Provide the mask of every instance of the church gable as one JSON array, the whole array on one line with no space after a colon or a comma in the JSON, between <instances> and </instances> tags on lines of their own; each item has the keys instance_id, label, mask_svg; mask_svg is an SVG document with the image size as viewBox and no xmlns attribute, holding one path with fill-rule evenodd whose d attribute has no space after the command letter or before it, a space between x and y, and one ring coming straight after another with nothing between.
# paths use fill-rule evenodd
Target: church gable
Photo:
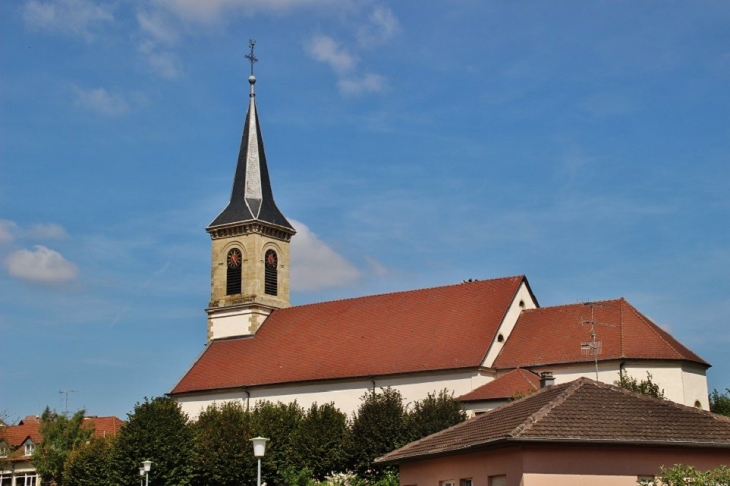
<instances>
[{"instance_id":1,"label":"church gable","mask_svg":"<svg viewBox=\"0 0 730 486\"><path fill-rule=\"evenodd\" d=\"M387 375L479 367L507 311L526 279L519 276L434 288L365 297L274 310L253 337L212 341L198 360L171 392L175 394L238 387Z\"/></svg>"},{"instance_id":2,"label":"church gable","mask_svg":"<svg viewBox=\"0 0 730 486\"><path fill-rule=\"evenodd\" d=\"M592 362L594 357L591 347L592 343L590 319L593 314L598 360L627 359L688 361L708 367L707 363L621 298L614 300L583 304L583 303L527 310L521 314L508 341L494 362L494 367L499 369L571 363Z\"/></svg>"}]
</instances>

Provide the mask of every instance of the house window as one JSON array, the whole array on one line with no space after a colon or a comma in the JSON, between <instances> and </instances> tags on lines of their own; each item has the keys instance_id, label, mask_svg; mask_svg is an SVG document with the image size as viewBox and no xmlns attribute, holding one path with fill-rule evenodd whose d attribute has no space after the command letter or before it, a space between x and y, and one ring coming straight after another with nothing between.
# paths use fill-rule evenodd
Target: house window
<instances>
[{"instance_id":1,"label":"house window","mask_svg":"<svg viewBox=\"0 0 730 486\"><path fill-rule=\"evenodd\" d=\"M37 486L37 475L35 474L30 474L30 473L25 475L25 479L23 485L24 486ZM20 485L22 483L18 482L16 484Z\"/></svg>"},{"instance_id":2,"label":"house window","mask_svg":"<svg viewBox=\"0 0 730 486\"><path fill-rule=\"evenodd\" d=\"M472 479L470 478L466 478L468 479L461 479L460 482L460 486L472 486Z\"/></svg>"},{"instance_id":3,"label":"house window","mask_svg":"<svg viewBox=\"0 0 730 486\"><path fill-rule=\"evenodd\" d=\"M488 486L506 486L507 484L506 475L496 475L494 476L489 476L488 482Z\"/></svg>"},{"instance_id":4,"label":"house window","mask_svg":"<svg viewBox=\"0 0 730 486\"><path fill-rule=\"evenodd\" d=\"M24 455L27 456L31 456L33 453L35 448L33 442L27 441L24 445Z\"/></svg>"},{"instance_id":5,"label":"house window","mask_svg":"<svg viewBox=\"0 0 730 486\"><path fill-rule=\"evenodd\" d=\"M278 294L278 258L276 252L270 249L266 251L264 260L265 268L265 294L277 296Z\"/></svg>"},{"instance_id":6,"label":"house window","mask_svg":"<svg viewBox=\"0 0 730 486\"><path fill-rule=\"evenodd\" d=\"M6 443L4 442L0 442L0 457L3 458L7 457L8 453L8 447Z\"/></svg>"},{"instance_id":7,"label":"house window","mask_svg":"<svg viewBox=\"0 0 730 486\"><path fill-rule=\"evenodd\" d=\"M440 486L454 486L454 480L447 480L445 481L440 481Z\"/></svg>"},{"instance_id":8,"label":"house window","mask_svg":"<svg viewBox=\"0 0 730 486\"><path fill-rule=\"evenodd\" d=\"M653 475L641 475L637 476L637 484L641 486L652 486L656 483L654 483L654 479L655 479Z\"/></svg>"},{"instance_id":9,"label":"house window","mask_svg":"<svg viewBox=\"0 0 730 486\"><path fill-rule=\"evenodd\" d=\"M226 295L233 295L241 293L242 283L242 254L241 250L237 248L233 248L228 252L226 260L227 268L226 291Z\"/></svg>"}]
</instances>

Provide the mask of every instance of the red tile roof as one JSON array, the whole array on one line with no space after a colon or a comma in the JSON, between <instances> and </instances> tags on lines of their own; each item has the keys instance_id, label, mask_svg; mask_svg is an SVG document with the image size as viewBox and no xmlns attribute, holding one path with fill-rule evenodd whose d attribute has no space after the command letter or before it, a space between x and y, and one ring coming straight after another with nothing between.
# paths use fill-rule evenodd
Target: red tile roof
<instances>
[{"instance_id":1,"label":"red tile roof","mask_svg":"<svg viewBox=\"0 0 730 486\"><path fill-rule=\"evenodd\" d=\"M172 394L223 388L329 379L372 376L474 367L480 365L509 306L525 278L518 276L434 288L380 295L293 307L274 311L253 337L213 341L173 390Z\"/></svg>"},{"instance_id":2,"label":"red tile roof","mask_svg":"<svg viewBox=\"0 0 730 486\"><path fill-rule=\"evenodd\" d=\"M94 427L94 435L97 437L103 437L111 435L116 435L119 431L124 423L125 422L115 416L101 417L93 416L84 418L85 423L91 423Z\"/></svg>"},{"instance_id":3,"label":"red tile roof","mask_svg":"<svg viewBox=\"0 0 730 486\"><path fill-rule=\"evenodd\" d=\"M27 460L29 457L24 455L24 450L19 449L29 436L36 445L42 443L42 436L39 430L41 425L36 416L27 416L19 422L19 425L9 426L0 426L0 441L5 441L10 448L11 452L9 458L14 461L21 460ZM116 416L102 417L93 416L84 418L84 424L94 425L94 436L101 437L117 434L124 422Z\"/></svg>"},{"instance_id":4,"label":"red tile roof","mask_svg":"<svg viewBox=\"0 0 730 486\"><path fill-rule=\"evenodd\" d=\"M533 392L540 388L540 377L530 371L518 368L486 384L481 386L466 394L459 397L460 402L469 402L486 400L505 399L512 398L519 394L525 395Z\"/></svg>"},{"instance_id":5,"label":"red tile roof","mask_svg":"<svg viewBox=\"0 0 730 486\"><path fill-rule=\"evenodd\" d=\"M376 460L376 463L395 463L410 459L416 459L514 443L535 442L614 443L656 445L681 445L687 447L717 447L730 449L730 418L714 414L668 401L637 394L614 386L596 382L587 378L580 378L572 382L544 388L529 396L407 445Z\"/></svg>"},{"instance_id":6,"label":"red tile roof","mask_svg":"<svg viewBox=\"0 0 730 486\"><path fill-rule=\"evenodd\" d=\"M504 369L554 364L593 361L593 353L581 351L581 343L590 341L590 325L581 322L591 318L591 308L587 303L526 310L522 312L513 330L493 365L496 369ZM595 327L597 341L601 342L601 350L598 356L599 360L619 359L624 358L639 359L684 360L710 366L707 363L638 311L622 298L615 300L594 303L594 320L599 323Z\"/></svg>"}]
</instances>

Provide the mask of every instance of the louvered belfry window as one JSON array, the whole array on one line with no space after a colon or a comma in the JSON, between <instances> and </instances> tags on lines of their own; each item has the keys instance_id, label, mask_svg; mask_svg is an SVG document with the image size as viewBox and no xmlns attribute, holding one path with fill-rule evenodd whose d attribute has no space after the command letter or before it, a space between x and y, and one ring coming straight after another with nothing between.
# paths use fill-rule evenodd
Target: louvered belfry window
<instances>
[{"instance_id":1,"label":"louvered belfry window","mask_svg":"<svg viewBox=\"0 0 730 486\"><path fill-rule=\"evenodd\" d=\"M277 296L278 294L278 258L276 252L270 249L266 251L264 260L265 268L265 273L264 277L265 283L265 294Z\"/></svg>"},{"instance_id":2,"label":"louvered belfry window","mask_svg":"<svg viewBox=\"0 0 730 486\"><path fill-rule=\"evenodd\" d=\"M241 293L242 285L242 252L237 248L233 248L228 252L226 260L227 266L226 295L233 295Z\"/></svg>"}]
</instances>

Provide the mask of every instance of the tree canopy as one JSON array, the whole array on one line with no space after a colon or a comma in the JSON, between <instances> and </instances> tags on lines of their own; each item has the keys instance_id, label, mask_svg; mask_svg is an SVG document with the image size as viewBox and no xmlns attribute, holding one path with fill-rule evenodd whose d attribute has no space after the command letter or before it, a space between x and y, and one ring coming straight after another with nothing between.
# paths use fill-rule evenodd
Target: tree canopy
<instances>
[{"instance_id":1,"label":"tree canopy","mask_svg":"<svg viewBox=\"0 0 730 486\"><path fill-rule=\"evenodd\" d=\"M79 410L72 415L60 414L46 407L40 419L39 433L42 437L42 443L37 445L33 453L33 464L44 482L54 482L59 486L64 486L63 472L67 459L73 451L87 442L93 434L93 424L84 422L85 410Z\"/></svg>"}]
</instances>

